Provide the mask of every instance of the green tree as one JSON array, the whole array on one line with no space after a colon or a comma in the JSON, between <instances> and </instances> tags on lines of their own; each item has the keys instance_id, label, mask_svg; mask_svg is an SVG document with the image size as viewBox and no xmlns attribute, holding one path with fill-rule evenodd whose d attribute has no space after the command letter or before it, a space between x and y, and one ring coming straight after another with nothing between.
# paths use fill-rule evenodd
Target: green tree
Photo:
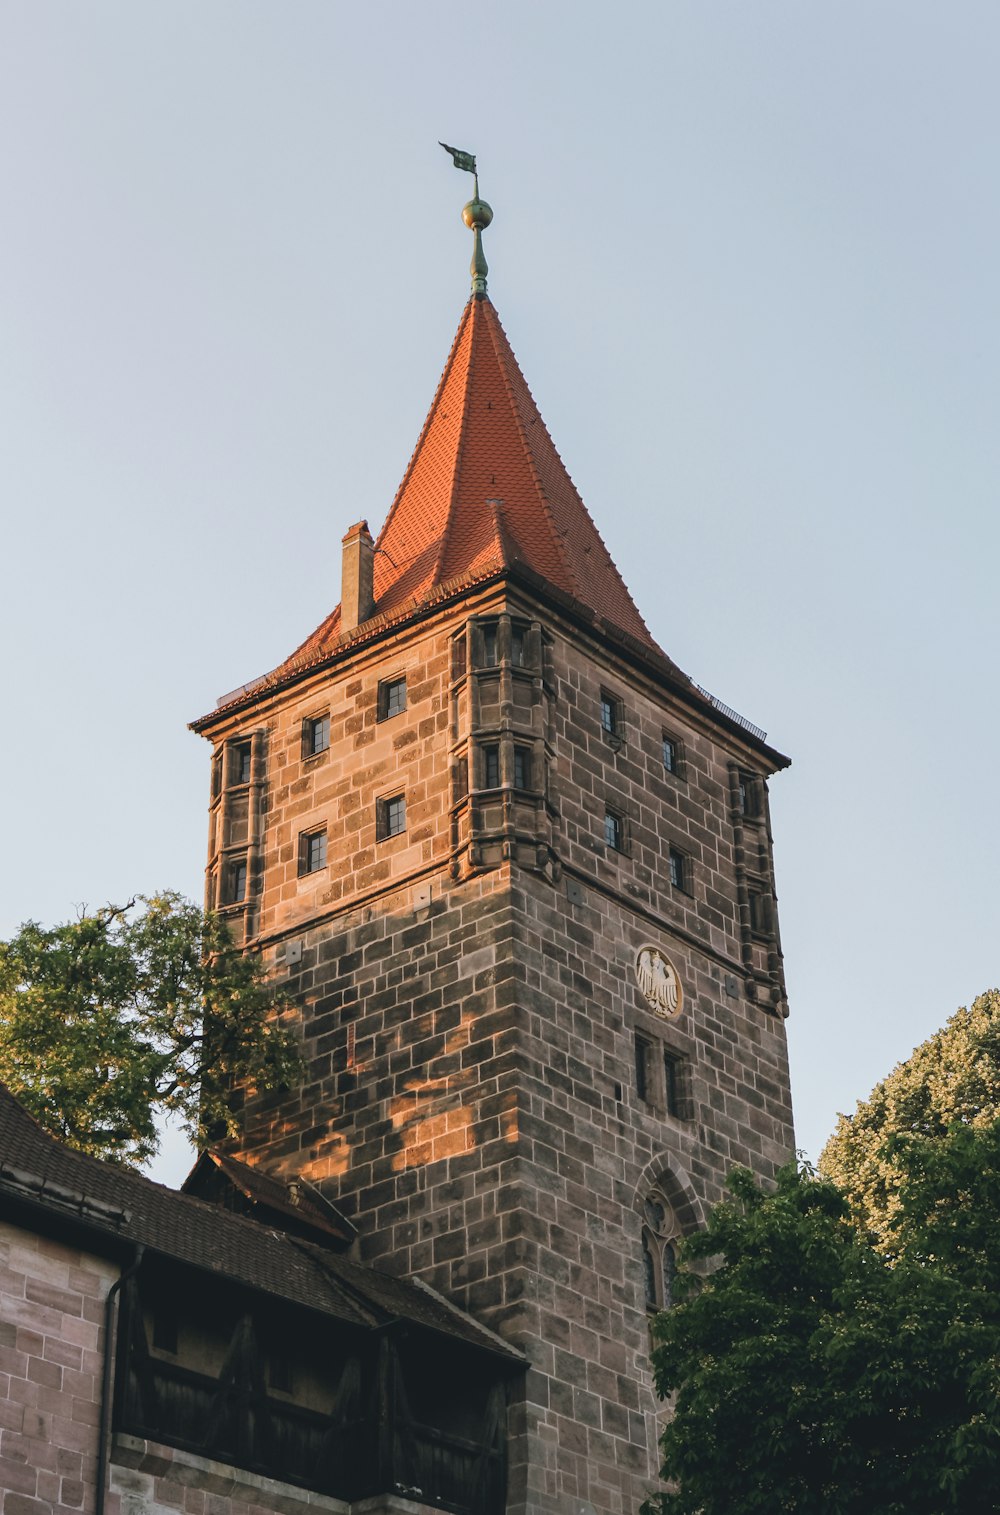
<instances>
[{"instance_id":1,"label":"green tree","mask_svg":"<svg viewBox=\"0 0 1000 1515\"><path fill-rule=\"evenodd\" d=\"M891 1253L898 1244L896 1232L901 1206L901 1188L911 1175L920 1143L934 1145L955 1125L984 1129L1000 1118L1000 990L990 990L979 996L969 1008L961 1007L939 1031L922 1044L861 1102L852 1116L842 1115L820 1158L820 1170L836 1182L848 1197L855 1220L869 1230L879 1246Z\"/></svg>"},{"instance_id":2,"label":"green tree","mask_svg":"<svg viewBox=\"0 0 1000 1515\"><path fill-rule=\"evenodd\" d=\"M684 1247L681 1302L657 1319L654 1367L660 1394L674 1396L673 1413L662 1438L663 1477L673 1486L643 1506L648 1515L942 1515L946 1510L981 1515L1000 1509L1000 1419L997 1390L1000 1379L1000 1123L983 1128L958 1127L932 1145L903 1136L897 1159L904 1169L908 1142L911 1166L900 1186L894 1257L886 1256L852 1220L847 1202L836 1186L792 1164L767 1193L745 1169L731 1175L731 1199L715 1209L706 1231L690 1238Z\"/></svg>"},{"instance_id":3,"label":"green tree","mask_svg":"<svg viewBox=\"0 0 1000 1515\"><path fill-rule=\"evenodd\" d=\"M237 949L223 921L168 891L119 908L109 906L49 930L29 921L10 942L0 944L0 1077L45 1127L76 1148L115 1161L138 1165L157 1150L156 1114L174 1116L199 1145L235 1127L234 1089L270 1090L295 1079L299 1067L289 1010L266 982L260 960Z\"/></svg>"}]
</instances>

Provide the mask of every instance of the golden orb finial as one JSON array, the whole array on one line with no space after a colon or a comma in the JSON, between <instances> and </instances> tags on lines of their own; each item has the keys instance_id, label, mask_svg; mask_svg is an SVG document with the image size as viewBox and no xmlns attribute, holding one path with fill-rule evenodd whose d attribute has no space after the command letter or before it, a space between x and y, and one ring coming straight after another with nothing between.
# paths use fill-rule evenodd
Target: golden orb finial
<instances>
[{"instance_id":1,"label":"golden orb finial","mask_svg":"<svg viewBox=\"0 0 1000 1515\"><path fill-rule=\"evenodd\" d=\"M493 217L493 212L488 203L479 199L478 194L463 207L462 216L466 226L470 229L484 229L491 224Z\"/></svg>"}]
</instances>

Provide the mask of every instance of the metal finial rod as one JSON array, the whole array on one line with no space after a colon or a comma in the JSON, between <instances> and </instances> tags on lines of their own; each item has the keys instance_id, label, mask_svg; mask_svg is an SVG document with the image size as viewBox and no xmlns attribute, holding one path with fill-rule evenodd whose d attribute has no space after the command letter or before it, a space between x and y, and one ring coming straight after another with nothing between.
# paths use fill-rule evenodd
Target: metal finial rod
<instances>
[{"instance_id":1,"label":"metal finial rod","mask_svg":"<svg viewBox=\"0 0 1000 1515\"><path fill-rule=\"evenodd\" d=\"M479 296L486 295L488 267L482 245L482 231L489 226L493 218L493 211L488 204L480 199L477 192L475 198L466 204L463 210L463 219L474 235L474 246L470 269L472 280L472 294Z\"/></svg>"},{"instance_id":2,"label":"metal finial rod","mask_svg":"<svg viewBox=\"0 0 1000 1515\"><path fill-rule=\"evenodd\" d=\"M476 158L474 154L439 143L451 155L456 168L472 173L474 178L474 197L465 206L462 213L465 224L474 232L474 246L470 269L473 296L486 296L488 268L482 244L482 231L489 226L493 218L492 208L484 201L480 199Z\"/></svg>"}]
</instances>

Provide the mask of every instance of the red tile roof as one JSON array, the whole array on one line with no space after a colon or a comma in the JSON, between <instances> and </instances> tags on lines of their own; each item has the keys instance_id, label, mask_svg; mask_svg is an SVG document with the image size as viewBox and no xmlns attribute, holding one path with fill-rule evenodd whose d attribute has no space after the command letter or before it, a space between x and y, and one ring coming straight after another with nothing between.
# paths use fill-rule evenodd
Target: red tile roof
<instances>
[{"instance_id":1,"label":"red tile roof","mask_svg":"<svg viewBox=\"0 0 1000 1515\"><path fill-rule=\"evenodd\" d=\"M558 590L662 657L612 560L545 427L491 301L473 297L466 306L427 420L377 543L374 570L375 616L395 619L444 588L472 584L520 563ZM275 673L277 678L315 662L337 646L340 634L339 606Z\"/></svg>"}]
</instances>

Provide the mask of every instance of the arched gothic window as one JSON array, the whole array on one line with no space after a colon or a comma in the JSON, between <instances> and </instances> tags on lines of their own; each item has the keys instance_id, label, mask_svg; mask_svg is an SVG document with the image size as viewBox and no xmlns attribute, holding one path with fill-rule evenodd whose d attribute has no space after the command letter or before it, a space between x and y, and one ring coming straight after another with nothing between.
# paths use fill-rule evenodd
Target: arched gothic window
<instances>
[{"instance_id":1,"label":"arched gothic window","mask_svg":"<svg viewBox=\"0 0 1000 1515\"><path fill-rule=\"evenodd\" d=\"M642 1247L644 1270L646 1307L649 1312L670 1308L674 1302L674 1283L676 1271L676 1245L680 1238L680 1231L671 1207L663 1192L659 1188L651 1190L645 1199L643 1210Z\"/></svg>"}]
</instances>

